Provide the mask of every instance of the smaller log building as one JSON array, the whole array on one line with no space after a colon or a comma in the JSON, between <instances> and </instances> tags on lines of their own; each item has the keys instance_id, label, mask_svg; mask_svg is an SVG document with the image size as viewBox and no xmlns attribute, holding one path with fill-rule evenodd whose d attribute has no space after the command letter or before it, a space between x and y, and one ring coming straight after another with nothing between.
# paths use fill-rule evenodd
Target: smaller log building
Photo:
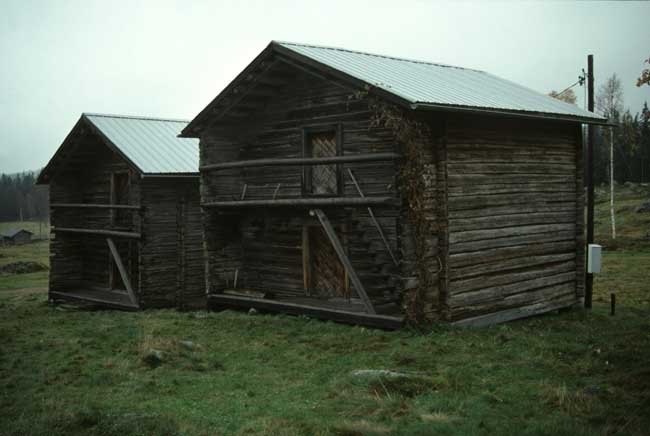
<instances>
[{"instance_id":1,"label":"smaller log building","mask_svg":"<svg viewBox=\"0 0 650 436\"><path fill-rule=\"evenodd\" d=\"M594 114L481 71L328 47L272 41L182 132L183 137L200 138L201 203L204 211L204 235L208 302L219 307L251 307L389 327L398 326L405 317L414 321L436 320L479 325L505 321L578 304L583 296L584 260L582 124L606 122Z\"/></svg>"},{"instance_id":2,"label":"smaller log building","mask_svg":"<svg viewBox=\"0 0 650 436\"><path fill-rule=\"evenodd\" d=\"M23 229L10 229L0 233L0 245L19 245L26 244L30 242L33 235L33 232Z\"/></svg>"},{"instance_id":3,"label":"smaller log building","mask_svg":"<svg viewBox=\"0 0 650 436\"><path fill-rule=\"evenodd\" d=\"M37 183L50 185L51 228L49 297L51 301L64 300L84 301L109 307L131 310L155 307L205 307L205 298L202 253L202 231L199 201L198 144L196 140L176 137L186 125L187 121L84 113L39 176Z\"/></svg>"}]
</instances>

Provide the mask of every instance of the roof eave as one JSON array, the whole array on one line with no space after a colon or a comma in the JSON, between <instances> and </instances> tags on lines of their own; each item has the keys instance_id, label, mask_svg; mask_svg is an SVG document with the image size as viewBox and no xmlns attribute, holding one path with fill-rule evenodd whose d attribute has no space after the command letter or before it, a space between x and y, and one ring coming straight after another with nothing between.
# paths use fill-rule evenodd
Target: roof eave
<instances>
[{"instance_id":1,"label":"roof eave","mask_svg":"<svg viewBox=\"0 0 650 436\"><path fill-rule=\"evenodd\" d=\"M493 115L532 119L542 119L558 121L563 121L580 123L607 126L616 126L616 124L610 123L607 119L592 117L587 117L540 112L520 111L514 111L501 109L457 106L439 104L425 103L418 102L410 105L410 109L417 110L456 112L472 114Z\"/></svg>"}]
</instances>

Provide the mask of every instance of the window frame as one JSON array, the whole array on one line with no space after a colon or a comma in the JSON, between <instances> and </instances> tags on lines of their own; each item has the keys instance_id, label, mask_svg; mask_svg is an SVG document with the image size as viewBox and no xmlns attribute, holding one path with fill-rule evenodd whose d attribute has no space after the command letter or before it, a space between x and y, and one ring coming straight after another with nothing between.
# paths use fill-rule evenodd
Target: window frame
<instances>
[{"instance_id":1,"label":"window frame","mask_svg":"<svg viewBox=\"0 0 650 436\"><path fill-rule=\"evenodd\" d=\"M340 123L332 124L305 126L302 127L302 157L307 158L312 157L312 151L308 140L310 135L320 133L333 132L336 143L336 156L343 156L343 130ZM343 181L343 173L342 164L334 164L336 167L336 178L337 186L336 193L330 194L316 194L312 193L313 188L312 183L312 173L314 165L303 165L301 173L301 193L303 197L319 197L326 198L342 196L344 192Z\"/></svg>"}]
</instances>

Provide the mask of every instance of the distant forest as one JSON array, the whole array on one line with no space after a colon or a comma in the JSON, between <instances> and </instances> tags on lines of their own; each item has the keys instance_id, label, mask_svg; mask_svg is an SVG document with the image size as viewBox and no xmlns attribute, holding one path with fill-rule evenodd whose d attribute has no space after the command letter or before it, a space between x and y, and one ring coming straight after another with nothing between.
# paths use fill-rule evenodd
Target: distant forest
<instances>
[{"instance_id":1,"label":"distant forest","mask_svg":"<svg viewBox=\"0 0 650 436\"><path fill-rule=\"evenodd\" d=\"M629 109L621 113L613 111L609 117L610 121L616 123L617 127L611 128L605 127L597 128L594 145L594 181L596 185L609 183L610 140L613 140L614 160L614 178L616 182L621 184L626 182L641 183L650 183L650 112L646 102L641 112L633 115Z\"/></svg>"},{"instance_id":2,"label":"distant forest","mask_svg":"<svg viewBox=\"0 0 650 436\"><path fill-rule=\"evenodd\" d=\"M37 172L26 172L22 173L9 175L5 174L0 175L0 221L47 221L49 218L49 202L48 187L34 185L38 174Z\"/></svg>"}]
</instances>

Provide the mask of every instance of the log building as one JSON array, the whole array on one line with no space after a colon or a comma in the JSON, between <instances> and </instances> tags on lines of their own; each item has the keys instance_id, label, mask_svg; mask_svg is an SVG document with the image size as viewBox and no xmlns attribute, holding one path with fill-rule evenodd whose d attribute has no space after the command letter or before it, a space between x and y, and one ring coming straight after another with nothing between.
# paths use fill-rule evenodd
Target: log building
<instances>
[{"instance_id":1,"label":"log building","mask_svg":"<svg viewBox=\"0 0 650 436\"><path fill-rule=\"evenodd\" d=\"M481 71L319 46L273 42L182 131L181 137L200 138L201 205L204 209L204 237L208 303L220 307L252 307L387 327L399 326L405 318L415 321L439 320L482 326L575 305L583 296L584 274L582 124L606 122L593 114Z\"/></svg>"},{"instance_id":2,"label":"log building","mask_svg":"<svg viewBox=\"0 0 650 436\"><path fill-rule=\"evenodd\" d=\"M37 183L50 185L51 230L49 300L79 300L110 307L133 310L154 307L205 307L205 299L202 251L202 231L199 201L198 144L196 140L176 137L187 121L92 114L83 114L38 178Z\"/></svg>"}]
</instances>

